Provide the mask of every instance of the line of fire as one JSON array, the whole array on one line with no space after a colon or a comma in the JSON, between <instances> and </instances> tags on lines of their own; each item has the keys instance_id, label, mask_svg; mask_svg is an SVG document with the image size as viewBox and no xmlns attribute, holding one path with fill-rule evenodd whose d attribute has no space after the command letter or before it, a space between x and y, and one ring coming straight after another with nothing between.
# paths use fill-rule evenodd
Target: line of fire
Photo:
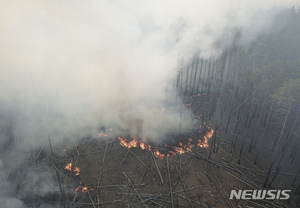
<instances>
[{"instance_id":1,"label":"line of fire","mask_svg":"<svg viewBox=\"0 0 300 208\"><path fill-rule=\"evenodd\" d=\"M254 85L250 83L241 85L239 81L243 76L235 74L233 64L238 52L234 50L227 50L219 60L212 59L204 60L195 58L188 63L188 67L180 66L175 84L177 89L177 96L183 100L182 110L192 111L192 116L197 118L196 128L190 131L167 135L160 143L127 134L118 136L113 127L101 127L97 135L84 138L73 147L68 145L64 149L57 165L62 167L64 174L73 184L73 193L64 194L64 199L60 198L60 202L64 202L69 205L82 205L82 207L113 207L130 206L140 207L144 206L155 207L236 207L246 203L250 206L283 207L296 207L299 202L299 168L296 164L300 160L296 156L299 143L299 109L295 106L289 105L285 109L283 104L276 104L277 100L269 100L262 91L255 91ZM228 198L232 190L257 190L262 190L287 190L291 190L291 197L287 200L282 200L278 197L272 201L266 199L242 201ZM262 99L261 103L255 103L255 99Z\"/></svg>"},{"instance_id":2,"label":"line of fire","mask_svg":"<svg viewBox=\"0 0 300 208\"><path fill-rule=\"evenodd\" d=\"M10 117L3 113L8 108L0 107L0 208L112 208L116 207L141 208L186 208L238 208L242 207L295 208L300 207L300 30L300 10L293 7L276 13L276 8L272 9L271 15L274 19L270 27L270 31L252 37L253 30L241 31L234 27L224 31L231 33L212 44L217 53L214 57L197 51L187 59L180 59L174 68L173 73L161 87L159 98L163 100L158 114L146 109L151 125L163 131L167 125L160 121L168 115L167 121L173 124L163 135L144 128L141 119L125 120L127 114L146 116L134 110L157 104L149 103L153 95L146 93L145 100L136 99L144 105L138 108L125 93L121 99L112 99L123 93L113 93L115 89L105 89L106 84L112 81L105 77L96 78L103 88L97 88L91 83L91 90L102 92L112 97L106 105L101 106L125 109L126 115L110 111L102 118L92 127L86 125L84 116L79 111L73 118L78 118L80 124L84 123L85 131L81 131L79 127L75 133L68 128L76 121L47 123L46 129L54 129L51 135L46 134L28 122L29 127L22 136L29 139L22 140L16 132L22 128L13 120L13 116L18 116L19 110ZM87 67L94 68L107 57L110 66L114 64L119 57L98 56L92 53L109 50L94 48L88 54L78 58L78 67L82 67L81 60L97 57L97 64L89 63ZM41 100L27 101L34 104L39 114L52 116L51 111L38 102L52 93L37 97L39 90L37 83L36 92L32 89L32 96ZM97 105L84 100L84 93L74 92L68 88L68 96L81 97L85 109ZM61 42L67 41L69 46L68 37L89 34L89 25L83 31L77 34L73 27L68 35ZM45 29L51 30L51 37L63 32L51 26L51 19L46 18ZM143 26L136 36L150 30L155 34L145 42L158 38L155 32L158 28L154 25L150 29ZM47 105L65 106L62 96L55 95L55 99ZM142 25L148 22L147 18L140 21L129 19L124 28L132 24ZM124 83L114 82L112 86L116 85L125 86L130 84L138 89L143 80L138 83L127 83L124 78ZM63 114L67 117L78 108L69 105ZM91 22L92 16L73 16L80 26L82 17ZM127 111L120 100L129 102L133 111ZM184 24L184 18L180 18L179 28L188 29L189 25ZM177 44L184 36L179 35L171 38ZM168 51L174 48L167 44L158 47ZM50 47L60 46L60 41L54 39ZM178 106L170 117L169 111L173 106L174 102ZM87 75L87 80L74 84L79 85L93 77L93 72ZM123 77L122 73L118 71L110 77ZM65 72L69 76L77 73L76 69ZM49 7L51 12L56 11L50 2L44 9ZM37 41L32 47L45 42L37 37ZM84 10L94 10L93 4L89 4ZM37 50L39 55L49 53L45 50ZM133 44L142 47L144 42L138 38L140 42ZM107 122L107 117L122 121ZM33 14L26 12L26 18L31 19ZM177 31L177 25L171 24L170 28ZM202 31L209 34L213 32L208 28ZM116 16L121 20L121 16L112 12L111 17ZM50 64L55 58L44 59ZM131 10L119 10L129 15ZM67 11L76 12L72 5ZM108 34L112 42L119 42ZM27 123L28 113L22 117ZM62 115L54 115L57 122ZM108 27L107 20L99 18ZM98 102L106 102L99 96ZM105 32L101 28L101 35L106 36ZM63 81L70 84L74 79ZM24 58L25 65L31 61ZM157 73L156 79L163 75ZM144 61L134 60L139 64ZM15 79L22 79L22 74ZM162 52L155 56L160 58ZM7 102L4 98L0 103ZM94 45L92 41L86 44ZM81 49L81 44L75 47ZM40 61L35 64L40 67ZM86 37L98 36L93 34ZM10 48L9 53L14 54ZM44 118L39 116L41 122ZM72 21L67 19L62 22Z\"/></svg>"},{"instance_id":3,"label":"line of fire","mask_svg":"<svg viewBox=\"0 0 300 208\"><path fill-rule=\"evenodd\" d=\"M48 155L43 147L28 157L33 159L32 167L36 164L43 163L54 172L48 174L56 183L56 191L40 198L35 204L48 203L62 207L169 207L234 207L244 204L271 207L296 207L299 202L299 172L297 152L299 145L299 109L292 105L284 109L283 105L277 105L276 101L267 99L261 91L256 91L253 84L240 85L238 81L241 77L233 74L235 68L233 66L237 51L228 51L219 59L193 59L186 67L180 66L175 84L177 88L177 96L183 100L182 110L190 111L197 120L196 127L190 131L167 135L161 142L157 142L129 135L121 135L115 132L114 127L100 127L97 134L84 137L79 142L67 143L52 148L52 138L49 138L52 155ZM291 197L287 200L275 199L271 201L266 199L241 201L229 198L231 190L256 189L260 190L267 189L286 190L291 190ZM34 196L28 196L24 201L29 204L33 202ZM263 99L259 104L255 104L254 99ZM224 85L228 87L222 89Z\"/></svg>"}]
</instances>

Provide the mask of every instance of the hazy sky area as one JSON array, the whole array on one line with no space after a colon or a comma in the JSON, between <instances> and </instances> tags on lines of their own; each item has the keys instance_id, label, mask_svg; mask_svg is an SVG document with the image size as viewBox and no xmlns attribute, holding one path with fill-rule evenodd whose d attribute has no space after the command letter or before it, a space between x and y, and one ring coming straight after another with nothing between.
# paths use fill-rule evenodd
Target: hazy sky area
<instances>
[{"instance_id":1,"label":"hazy sky area","mask_svg":"<svg viewBox=\"0 0 300 208\"><path fill-rule=\"evenodd\" d=\"M298 6L298 0L291 1L285 0L187 0L183 1L133 0L129 1L119 0L33 0L29 1L17 0L0 0L0 129L12 120L14 127L14 133L19 142L15 144L16 153L0 155L0 181L7 181L8 164L13 164L22 158L27 145L34 143L35 147L46 143L49 134L54 144L64 138L69 138L71 134L78 140L88 134L96 136L100 125L117 130L129 130L131 135L136 135L142 128L142 138L159 140L166 133L179 131L179 108L182 104L176 99L173 86L177 66L181 61L186 62L197 53L201 58L218 57L232 42L235 29L240 29L242 37L240 43L244 45L251 42L259 33L267 31L277 10L284 7ZM0 197L0 205L9 208L22 208L24 204L17 198L22 198L26 192L42 195L54 190L53 186L45 184L34 171L26 176L25 181L30 181L30 187L24 185L19 197L14 197L16 185L11 182L6 182L4 187L0 182L0 190L6 190ZM194 122L190 112L182 111L182 131L189 129ZM0 135L0 148L6 141L7 137ZM221 39L221 44L216 49L215 42ZM168 105L166 108L166 87Z\"/></svg>"},{"instance_id":2,"label":"hazy sky area","mask_svg":"<svg viewBox=\"0 0 300 208\"><path fill-rule=\"evenodd\" d=\"M172 91L172 86L179 61L187 61L198 51L203 58L219 55L232 41L234 29L239 28L242 32L242 44L249 42L260 32L267 28L276 12L260 12L271 7L292 6L297 1L243 1L239 0L221 1L165 1L75 1L59 0L29 1L11 0L0 2L0 20L1 30L0 41L1 69L0 84L0 111L9 113L15 120L17 128L23 133L29 131L43 137L49 135L56 137L64 137L69 133L88 132L102 124L106 126L132 130L135 135L135 124L137 120L142 123L144 137L155 134L154 137L158 137L166 131L178 129L179 116ZM189 113L184 113L183 129L191 126L192 120ZM169 108L165 109L166 86L168 89ZM214 43L221 38L222 42L219 48L213 48Z\"/></svg>"}]
</instances>

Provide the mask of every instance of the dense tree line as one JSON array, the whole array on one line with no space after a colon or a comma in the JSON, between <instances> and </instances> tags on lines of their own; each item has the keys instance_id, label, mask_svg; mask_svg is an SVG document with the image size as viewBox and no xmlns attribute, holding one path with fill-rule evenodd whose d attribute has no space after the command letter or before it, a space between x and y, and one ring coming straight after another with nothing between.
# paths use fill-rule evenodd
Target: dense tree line
<instances>
[{"instance_id":1,"label":"dense tree line","mask_svg":"<svg viewBox=\"0 0 300 208\"><path fill-rule=\"evenodd\" d=\"M263 151L269 151L271 156L265 181L263 187L271 186L281 168L289 163L292 167L298 166L295 162L299 156L300 134L300 62L300 11L293 7L283 11L279 12L274 20L272 25L268 31L263 33L245 47L234 44L223 53L219 58L201 59L196 56L186 65L182 64L178 71L177 82L178 93L182 98L205 93L204 101L210 98L211 112L202 112L201 116L214 122L216 132L221 131L232 135L230 153L238 153L238 164L242 161L245 152L255 155L252 163L256 164L258 160L264 160ZM215 136L212 142L215 151ZM296 176L291 185L295 186ZM240 36L236 35L236 43ZM205 98L210 94L215 96Z\"/></svg>"}]
</instances>

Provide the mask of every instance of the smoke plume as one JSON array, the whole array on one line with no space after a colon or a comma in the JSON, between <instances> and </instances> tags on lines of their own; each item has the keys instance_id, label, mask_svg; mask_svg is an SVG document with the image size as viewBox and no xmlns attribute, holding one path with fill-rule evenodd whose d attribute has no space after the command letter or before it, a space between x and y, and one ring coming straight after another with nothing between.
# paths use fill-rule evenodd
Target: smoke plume
<instances>
[{"instance_id":1,"label":"smoke plume","mask_svg":"<svg viewBox=\"0 0 300 208\"><path fill-rule=\"evenodd\" d=\"M26 196L25 192L31 190L42 195L53 189L53 185L38 182L41 178L36 173L24 178L25 181L30 181L37 186L34 190L26 187L19 191L17 185L6 178L10 164L18 165L18 160L30 146L36 147L45 143L48 134L57 142L63 139L72 137L79 139L88 134L96 135L99 128L103 126L121 133L126 132L131 135L159 142L167 133L189 130L196 123L191 113L181 108L182 103L176 95L175 80L178 62L188 62L195 54L203 58L217 57L234 42L236 31L241 32L238 44L245 45L252 41L262 32L266 32L278 10L285 6L292 6L296 1L277 0L255 1L246 0L208 1L197 0L173 1L110 0L96 1L60 0L30 1L12 0L8 1L0 0L0 7L0 73L0 86L1 144L0 179L8 184L0 187L5 193L0 201L6 207L24 207L23 201L17 199ZM18 144L12 143L11 139L16 140ZM17 191L19 197L13 197ZM181 120L181 129L178 128Z\"/></svg>"}]
</instances>

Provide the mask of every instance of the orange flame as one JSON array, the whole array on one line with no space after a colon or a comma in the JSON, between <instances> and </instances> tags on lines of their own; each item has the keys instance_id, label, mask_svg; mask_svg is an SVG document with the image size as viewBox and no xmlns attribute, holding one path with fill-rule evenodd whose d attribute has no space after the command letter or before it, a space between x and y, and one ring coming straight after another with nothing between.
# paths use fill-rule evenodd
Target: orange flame
<instances>
[{"instance_id":1,"label":"orange flame","mask_svg":"<svg viewBox=\"0 0 300 208\"><path fill-rule=\"evenodd\" d=\"M208 130L204 136L204 140L199 139L197 144L192 144L193 139L191 138L188 139L188 143L185 145L181 142L179 142L179 146L172 146L173 151L169 151L166 155L159 151L157 147L152 148L153 150L153 154L157 157L161 158L162 159L166 156L172 156L178 154L183 154L192 150L192 148L196 146L196 145L202 148L206 148L209 147L208 141L213 135L214 131L211 127L206 126ZM126 139L119 137L119 141L121 146L129 148L135 147L139 147L144 150L147 149L152 152L151 147L151 146L144 143L135 139L128 141ZM164 145L167 147L170 145L166 144Z\"/></svg>"},{"instance_id":2,"label":"orange flame","mask_svg":"<svg viewBox=\"0 0 300 208\"><path fill-rule=\"evenodd\" d=\"M99 138L102 136L107 137L109 135L107 134L101 133L98 135L98 139Z\"/></svg>"},{"instance_id":3,"label":"orange flame","mask_svg":"<svg viewBox=\"0 0 300 208\"><path fill-rule=\"evenodd\" d=\"M72 169L72 163L68 163L65 167L64 169L67 170L75 172L74 173L75 176L78 176L80 173L80 168L76 167L74 167L73 171Z\"/></svg>"},{"instance_id":4,"label":"orange flame","mask_svg":"<svg viewBox=\"0 0 300 208\"><path fill-rule=\"evenodd\" d=\"M144 150L145 149L149 149L147 150L151 151L151 146L146 144L142 142L140 142L140 148Z\"/></svg>"},{"instance_id":5,"label":"orange flame","mask_svg":"<svg viewBox=\"0 0 300 208\"><path fill-rule=\"evenodd\" d=\"M108 133L104 133L102 132L98 134L98 138L102 137L101 136L105 137L109 136L109 134L113 132L112 128L109 128L109 132Z\"/></svg>"},{"instance_id":6,"label":"orange flame","mask_svg":"<svg viewBox=\"0 0 300 208\"><path fill-rule=\"evenodd\" d=\"M165 155L159 152L160 151L155 148L154 150L154 154L155 156L160 158L163 159Z\"/></svg>"},{"instance_id":7,"label":"orange flame","mask_svg":"<svg viewBox=\"0 0 300 208\"><path fill-rule=\"evenodd\" d=\"M75 176L78 176L80 173L80 169L81 168L75 167L73 171L74 171Z\"/></svg>"},{"instance_id":8,"label":"orange flame","mask_svg":"<svg viewBox=\"0 0 300 208\"><path fill-rule=\"evenodd\" d=\"M79 186L75 188L75 192L80 192L81 191L82 193L91 192L89 191L94 191L94 189L86 186L83 186L81 182L80 182Z\"/></svg>"},{"instance_id":9,"label":"orange flame","mask_svg":"<svg viewBox=\"0 0 300 208\"><path fill-rule=\"evenodd\" d=\"M72 163L70 163L66 165L64 169L67 170L71 171L72 167Z\"/></svg>"}]
</instances>

